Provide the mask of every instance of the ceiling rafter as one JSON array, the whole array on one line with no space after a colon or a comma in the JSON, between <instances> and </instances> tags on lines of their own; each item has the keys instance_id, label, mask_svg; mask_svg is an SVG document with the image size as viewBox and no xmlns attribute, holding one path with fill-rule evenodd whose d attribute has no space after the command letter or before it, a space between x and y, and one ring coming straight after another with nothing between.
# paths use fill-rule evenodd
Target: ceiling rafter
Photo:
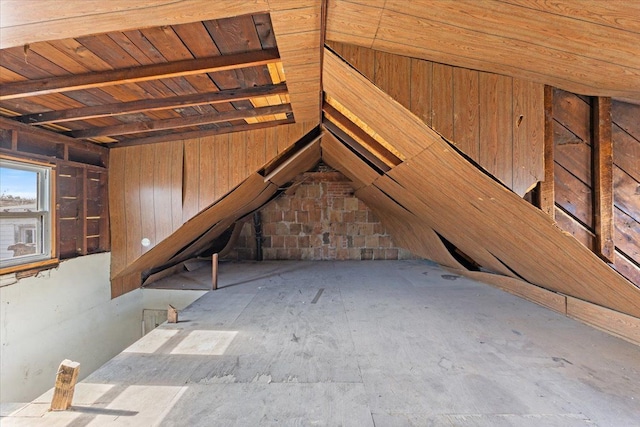
<instances>
[{"instance_id":1,"label":"ceiling rafter","mask_svg":"<svg viewBox=\"0 0 640 427\"><path fill-rule=\"evenodd\" d=\"M269 64L280 60L278 50L274 48L236 54L185 60L166 63L141 66L132 68L65 76L52 77L34 80L21 81L4 84L0 93L0 101L86 89L96 88L170 78L189 76L207 73L232 70Z\"/></svg>"},{"instance_id":2,"label":"ceiling rafter","mask_svg":"<svg viewBox=\"0 0 640 427\"><path fill-rule=\"evenodd\" d=\"M288 113L292 111L290 104L282 104L280 105L270 106L244 110L238 110L171 119L141 122L136 122L104 127L86 129L67 132L65 134L78 139L83 139L118 135L122 135L153 131L157 131L171 129L236 120L275 114Z\"/></svg>"},{"instance_id":3,"label":"ceiling rafter","mask_svg":"<svg viewBox=\"0 0 640 427\"><path fill-rule=\"evenodd\" d=\"M287 88L285 83L237 89L223 90L215 92L200 93L156 99L148 99L110 104L85 107L31 114L14 117L20 122L33 125L83 120L102 117L168 109L182 108L245 100L252 98L286 94Z\"/></svg>"}]
</instances>

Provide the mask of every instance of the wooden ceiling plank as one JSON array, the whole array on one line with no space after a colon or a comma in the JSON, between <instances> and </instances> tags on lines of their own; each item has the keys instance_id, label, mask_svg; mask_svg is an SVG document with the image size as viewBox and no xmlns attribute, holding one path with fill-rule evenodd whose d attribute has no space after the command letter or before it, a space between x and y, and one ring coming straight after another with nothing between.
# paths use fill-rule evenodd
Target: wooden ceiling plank
<instances>
[{"instance_id":1,"label":"wooden ceiling plank","mask_svg":"<svg viewBox=\"0 0 640 427\"><path fill-rule=\"evenodd\" d=\"M107 2L89 2L85 8L84 3L62 2L55 0L40 2L37 7L25 7L21 0L3 0L3 12L0 23L0 48L18 46L39 41L77 37L87 34L102 33L165 25L169 22L176 24L264 12L268 10L269 6L266 0L241 1L233 0L217 0L214 4L209 0L167 0L136 2L129 0L111 0ZM87 14L91 15L91 19L87 19Z\"/></svg>"},{"instance_id":2,"label":"wooden ceiling plank","mask_svg":"<svg viewBox=\"0 0 640 427\"><path fill-rule=\"evenodd\" d=\"M234 126L220 127L216 129L201 130L185 132L178 132L165 135L139 138L118 142L106 144L105 145L110 148L133 146L154 143L204 137L206 136L219 135L233 132L237 132L268 128L295 123L291 117L286 119L269 122L261 122L253 124L239 124Z\"/></svg>"},{"instance_id":3,"label":"wooden ceiling plank","mask_svg":"<svg viewBox=\"0 0 640 427\"><path fill-rule=\"evenodd\" d=\"M250 117L254 117L265 115L291 112L291 108L290 104L282 104L282 105L263 107L247 110L236 110L227 112L201 115L156 121L127 123L125 124L101 128L92 128L70 132L70 136L79 139L93 138L103 136L125 135L135 133L173 129L198 125L223 122Z\"/></svg>"},{"instance_id":4,"label":"wooden ceiling plank","mask_svg":"<svg viewBox=\"0 0 640 427\"><path fill-rule=\"evenodd\" d=\"M99 117L151 111L156 110L180 108L206 104L213 104L248 99L253 97L283 94L287 92L286 84L278 84L242 89L238 89L204 93L200 93L157 99L149 99L104 105L100 105L25 115L15 118L19 121L29 124L37 124L56 123L94 118Z\"/></svg>"},{"instance_id":5,"label":"wooden ceiling plank","mask_svg":"<svg viewBox=\"0 0 640 427\"><path fill-rule=\"evenodd\" d=\"M131 69L106 71L99 73L57 77L11 83L4 85L0 94L0 100L11 99L60 92L146 81L235 69L267 64L279 60L278 50L272 49L253 52L207 58L179 61L170 63L142 66Z\"/></svg>"}]
</instances>

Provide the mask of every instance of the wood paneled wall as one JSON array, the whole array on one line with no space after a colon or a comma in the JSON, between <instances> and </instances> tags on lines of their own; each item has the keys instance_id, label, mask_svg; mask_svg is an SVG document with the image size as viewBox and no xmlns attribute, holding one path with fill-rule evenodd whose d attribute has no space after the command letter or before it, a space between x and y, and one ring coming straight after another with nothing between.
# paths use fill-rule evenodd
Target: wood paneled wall
<instances>
[{"instance_id":1,"label":"wood paneled wall","mask_svg":"<svg viewBox=\"0 0 640 427\"><path fill-rule=\"evenodd\" d=\"M459 66L518 77L580 93L640 100L640 57L637 53L639 25L640 3L632 1L611 1L591 0L569 1L519 0L468 0L446 1L422 0L333 0L328 3L326 40L359 45L378 50Z\"/></svg>"},{"instance_id":2,"label":"wood paneled wall","mask_svg":"<svg viewBox=\"0 0 640 427\"><path fill-rule=\"evenodd\" d=\"M282 152L316 125L313 123L302 123L194 139L111 149L110 178L109 184L112 250L112 260L111 273L113 277L196 215L219 199ZM140 243L144 237L150 240L150 245L145 247Z\"/></svg>"},{"instance_id":3,"label":"wood paneled wall","mask_svg":"<svg viewBox=\"0 0 640 427\"><path fill-rule=\"evenodd\" d=\"M377 86L421 119L521 197L544 178L543 140L544 136L544 85L510 77L436 63L387 53L353 45L331 42L329 46Z\"/></svg>"},{"instance_id":4,"label":"wood paneled wall","mask_svg":"<svg viewBox=\"0 0 640 427\"><path fill-rule=\"evenodd\" d=\"M557 89L554 93L553 111L554 123L554 143L556 220L561 228L575 236L583 244L593 251L595 243L592 144L593 133L592 126L592 100L588 97L580 96ZM612 136L614 147L614 234L615 254L613 267L630 280L640 287L640 197L637 190L640 186L640 106L617 101L612 102Z\"/></svg>"},{"instance_id":5,"label":"wood paneled wall","mask_svg":"<svg viewBox=\"0 0 640 427\"><path fill-rule=\"evenodd\" d=\"M412 155L400 144L394 145L407 160L380 176L378 171L367 182L360 180L361 188L376 187L417 217L421 218L431 229L451 242L482 266L489 266L493 272L634 316L640 318L640 290L601 261L597 256L571 237L559 230L548 216L496 183L455 152L431 129L417 119L330 52L325 51L323 83L327 93L387 141L395 141L397 129L387 123L403 123L402 142L415 140L422 143L422 150ZM340 156L334 155L329 162L348 176L347 167L341 170ZM401 245L400 235L394 235Z\"/></svg>"}]
</instances>

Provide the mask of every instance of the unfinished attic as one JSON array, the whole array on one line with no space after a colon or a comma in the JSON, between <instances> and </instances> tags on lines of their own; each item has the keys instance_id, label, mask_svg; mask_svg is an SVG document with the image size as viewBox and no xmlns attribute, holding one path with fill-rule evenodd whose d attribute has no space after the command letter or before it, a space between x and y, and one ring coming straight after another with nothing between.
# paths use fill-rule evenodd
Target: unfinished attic
<instances>
[{"instance_id":1,"label":"unfinished attic","mask_svg":"<svg viewBox=\"0 0 640 427\"><path fill-rule=\"evenodd\" d=\"M0 412L2 425L245 425L633 426L640 418L640 3L599 1L435 0L191 0L111 1L0 0Z\"/></svg>"}]
</instances>

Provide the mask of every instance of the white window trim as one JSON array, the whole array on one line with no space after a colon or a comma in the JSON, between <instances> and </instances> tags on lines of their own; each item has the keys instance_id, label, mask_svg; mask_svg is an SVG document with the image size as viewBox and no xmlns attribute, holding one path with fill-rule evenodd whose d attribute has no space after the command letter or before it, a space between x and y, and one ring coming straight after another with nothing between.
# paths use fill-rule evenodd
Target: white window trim
<instances>
[{"instance_id":1,"label":"white window trim","mask_svg":"<svg viewBox=\"0 0 640 427\"><path fill-rule=\"evenodd\" d=\"M22 270L48 263L55 259L55 250L54 219L55 207L54 203L55 197L55 166L50 164L14 158L9 158L2 156L0 160L0 166L29 171L38 172L38 186L37 209L33 212L24 213L4 212L0 211L0 218L36 218L38 222L37 231L42 242L42 248L37 254L23 256L13 259L3 259L0 268L0 273Z\"/></svg>"}]
</instances>

